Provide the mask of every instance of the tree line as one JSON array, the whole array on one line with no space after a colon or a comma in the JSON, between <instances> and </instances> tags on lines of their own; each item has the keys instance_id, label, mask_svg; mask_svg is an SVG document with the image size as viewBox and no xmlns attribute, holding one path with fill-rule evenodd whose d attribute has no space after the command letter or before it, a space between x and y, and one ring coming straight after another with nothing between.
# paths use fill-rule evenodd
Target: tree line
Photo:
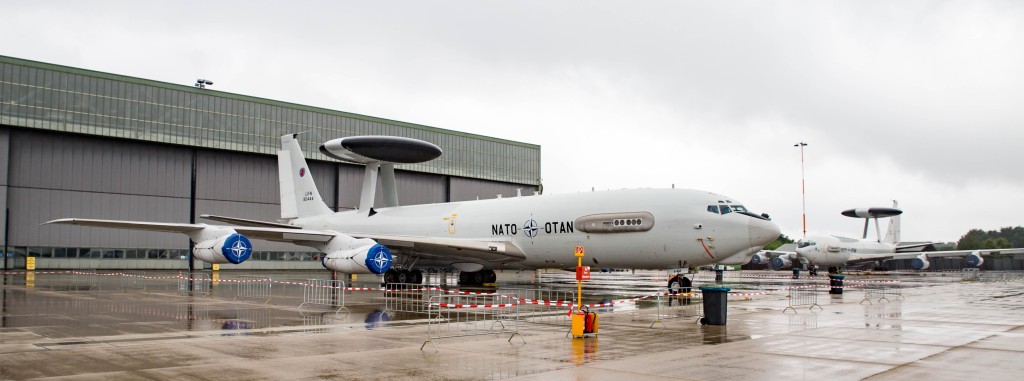
<instances>
[{"instance_id":1,"label":"tree line","mask_svg":"<svg viewBox=\"0 0 1024 381\"><path fill-rule=\"evenodd\" d=\"M1016 248L1024 247L1024 227L1019 226L1015 227L1004 227L998 230L984 231L980 229L973 229L959 239L957 243L957 249L962 250L991 249Z\"/></svg>"}]
</instances>

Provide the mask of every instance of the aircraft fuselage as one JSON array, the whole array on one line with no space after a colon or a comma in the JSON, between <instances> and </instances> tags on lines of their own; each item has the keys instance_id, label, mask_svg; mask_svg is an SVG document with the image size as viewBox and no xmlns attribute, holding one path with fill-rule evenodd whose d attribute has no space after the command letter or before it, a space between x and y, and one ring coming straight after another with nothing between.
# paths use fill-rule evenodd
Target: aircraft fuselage
<instances>
[{"instance_id":1,"label":"aircraft fuselage","mask_svg":"<svg viewBox=\"0 0 1024 381\"><path fill-rule=\"evenodd\" d=\"M474 261L492 269L568 268L577 265L573 250L578 245L586 247L584 265L609 268L664 269L706 265L741 252L752 252L778 237L778 229L772 222L737 213L719 214L708 212L708 205L717 205L727 197L708 192L679 189L638 189L555 195L539 195L437 204L402 206L376 209L372 216L357 210L328 215L296 219L292 224L311 229L382 235L409 235L481 241L503 241L513 244L524 256L499 260L483 259ZM417 256L417 266L449 266L454 260L441 247L425 252L415 248L390 246L400 256Z\"/></svg>"}]
</instances>

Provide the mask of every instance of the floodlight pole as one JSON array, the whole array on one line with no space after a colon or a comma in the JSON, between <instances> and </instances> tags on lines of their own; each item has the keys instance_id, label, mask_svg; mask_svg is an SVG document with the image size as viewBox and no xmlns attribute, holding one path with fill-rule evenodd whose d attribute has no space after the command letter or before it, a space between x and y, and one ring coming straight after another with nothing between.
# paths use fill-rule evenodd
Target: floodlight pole
<instances>
[{"instance_id":1,"label":"floodlight pole","mask_svg":"<svg viewBox=\"0 0 1024 381\"><path fill-rule=\"evenodd\" d=\"M804 142L800 142L796 144L795 143L794 147L799 147L801 156L801 182L802 204L802 212L803 234L803 238L806 238L806 208L805 183L804 160L804 147L808 145L808 144Z\"/></svg>"}]
</instances>

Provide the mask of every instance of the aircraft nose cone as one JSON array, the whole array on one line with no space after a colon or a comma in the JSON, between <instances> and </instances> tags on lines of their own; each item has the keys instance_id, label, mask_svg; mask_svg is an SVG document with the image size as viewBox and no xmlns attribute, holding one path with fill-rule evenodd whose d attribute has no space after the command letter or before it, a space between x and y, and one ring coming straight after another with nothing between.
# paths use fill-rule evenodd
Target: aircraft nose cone
<instances>
[{"instance_id":1,"label":"aircraft nose cone","mask_svg":"<svg viewBox=\"0 0 1024 381\"><path fill-rule=\"evenodd\" d=\"M775 240L780 236L781 232L780 228L774 223L772 221L753 218L750 218L748 225L748 232L751 246L763 246Z\"/></svg>"}]
</instances>

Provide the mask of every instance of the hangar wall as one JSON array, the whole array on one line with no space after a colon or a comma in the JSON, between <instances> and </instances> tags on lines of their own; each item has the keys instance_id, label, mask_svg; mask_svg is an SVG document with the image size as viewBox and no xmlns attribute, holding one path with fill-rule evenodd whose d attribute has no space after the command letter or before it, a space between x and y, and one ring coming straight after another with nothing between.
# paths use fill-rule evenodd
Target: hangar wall
<instances>
[{"instance_id":1,"label":"hangar wall","mask_svg":"<svg viewBox=\"0 0 1024 381\"><path fill-rule=\"evenodd\" d=\"M273 221L279 218L279 192L276 151L282 134L309 130L299 138L322 197L334 210L352 209L358 204L364 167L336 161L317 151L318 144L330 138L369 134L384 134L428 140L440 146L445 155L429 163L395 166L400 204L405 205L492 198L497 194L514 195L518 188L528 195L539 186L540 146L343 112L0 56L0 191L0 205L11 214L4 237L10 268L24 268L25 256L36 257L37 268L164 269L187 269L188 238L176 234L46 225L39 224L56 218L75 217L148 221L217 223L198 218L203 213ZM288 244L259 241L251 259L234 269L320 269L318 256L309 248ZM382 204L381 189L378 185L377 206Z\"/></svg>"}]
</instances>

